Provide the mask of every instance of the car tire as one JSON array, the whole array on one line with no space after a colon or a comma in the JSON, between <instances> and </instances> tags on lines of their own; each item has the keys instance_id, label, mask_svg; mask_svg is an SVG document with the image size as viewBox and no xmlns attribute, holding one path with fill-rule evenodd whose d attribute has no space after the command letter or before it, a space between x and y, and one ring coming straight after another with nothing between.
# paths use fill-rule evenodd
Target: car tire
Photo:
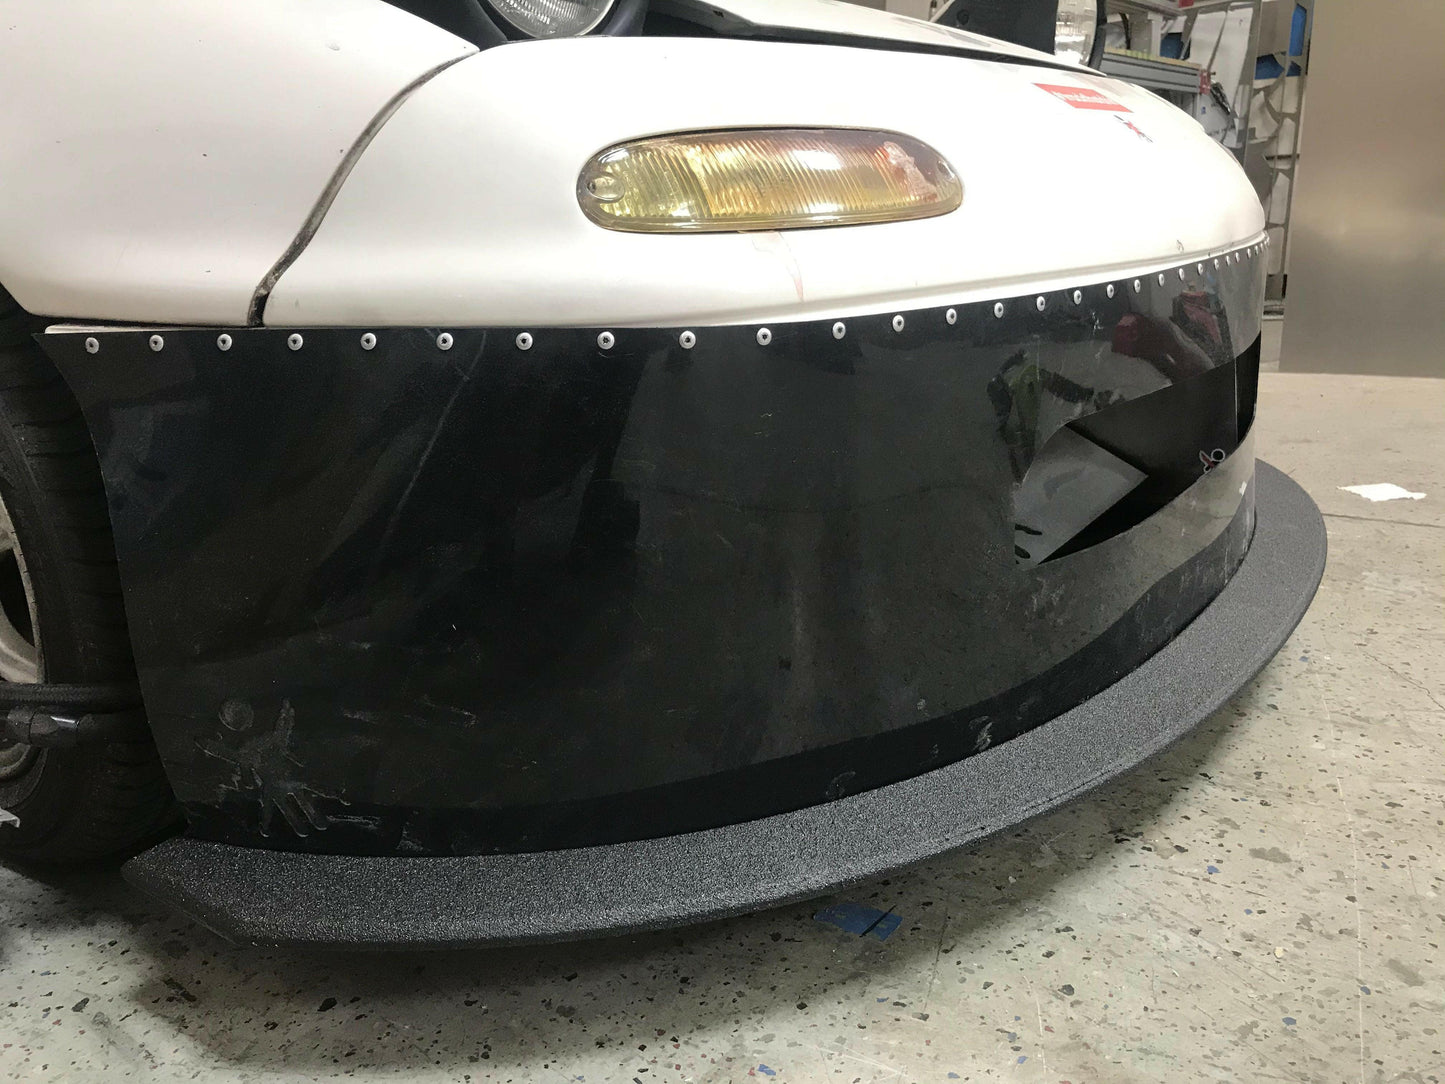
<instances>
[{"instance_id":1,"label":"car tire","mask_svg":"<svg viewBox=\"0 0 1445 1084\"><path fill-rule=\"evenodd\" d=\"M97 684L136 681L108 515L97 458L79 406L65 382L31 337L44 326L0 289L0 529L10 526L0 559L0 655L10 680ZM31 863L69 865L124 852L164 831L177 820L177 809L154 744L147 735L143 739L46 750L0 741L0 807L19 818L19 824L0 825L0 856ZM22 658L28 637L30 663Z\"/></svg>"}]
</instances>

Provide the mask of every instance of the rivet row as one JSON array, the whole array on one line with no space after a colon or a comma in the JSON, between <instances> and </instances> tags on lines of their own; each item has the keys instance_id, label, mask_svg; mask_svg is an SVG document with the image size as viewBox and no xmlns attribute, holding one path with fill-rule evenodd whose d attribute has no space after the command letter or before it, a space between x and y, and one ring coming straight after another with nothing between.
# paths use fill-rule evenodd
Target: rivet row
<instances>
[{"instance_id":1,"label":"rivet row","mask_svg":"<svg viewBox=\"0 0 1445 1084\"><path fill-rule=\"evenodd\" d=\"M1215 269L1238 265L1262 253L1273 241L1266 236L1256 243L1195 264L1194 271L1202 277L1208 264ZM617 334L610 330L597 333L596 344L599 349L610 352L617 344ZM680 331L677 341L681 349L690 350L698 344L698 334L691 329ZM454 334L443 331L435 336L435 346L442 351L450 350L455 343ZM535 342L532 332L522 331L514 339L516 349L529 351ZM293 351L302 351L306 340L300 332L291 332L286 339L287 347ZM369 331L361 334L359 341L363 350L372 351L378 344L378 335ZM759 327L755 334L757 344L765 347L771 344L774 335L769 327ZM220 333L215 340L218 351L229 351L235 343L231 333ZM906 315L899 313L892 315L890 323L894 333L902 333L906 325ZM84 338L84 349L91 354L99 353L102 343L95 335ZM148 339L149 349L160 353L165 347L165 338L159 334L151 334ZM831 327L834 340L842 340L848 332L845 323L837 320ZM954 326L960 317L957 308L949 307L943 312L946 323ZM1084 291L1074 287L1068 295L1075 306L1083 304ZM1006 312L1005 301L996 301L992 307L994 318L1002 319ZM1047 311L1048 295L1036 295L1035 307L1038 312ZM1116 283L1104 283L1105 295L1111 299L1117 295ZM1143 289L1143 280L1135 277L1132 281L1133 292L1138 295ZM1186 267L1175 268L1178 281L1187 281ZM1155 279L1161 287L1167 283L1166 272L1158 272Z\"/></svg>"}]
</instances>

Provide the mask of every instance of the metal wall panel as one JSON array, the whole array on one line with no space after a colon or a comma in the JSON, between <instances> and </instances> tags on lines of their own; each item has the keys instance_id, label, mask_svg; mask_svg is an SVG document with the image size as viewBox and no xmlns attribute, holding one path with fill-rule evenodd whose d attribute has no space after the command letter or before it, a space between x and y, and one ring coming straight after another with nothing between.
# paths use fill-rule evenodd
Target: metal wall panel
<instances>
[{"instance_id":1,"label":"metal wall panel","mask_svg":"<svg viewBox=\"0 0 1445 1084\"><path fill-rule=\"evenodd\" d=\"M1376 0L1369 4L1332 0L1319 6L1313 35L1300 176L1293 211L1288 309L1281 365L1284 370L1445 376L1445 74L1445 4L1415 0Z\"/></svg>"}]
</instances>

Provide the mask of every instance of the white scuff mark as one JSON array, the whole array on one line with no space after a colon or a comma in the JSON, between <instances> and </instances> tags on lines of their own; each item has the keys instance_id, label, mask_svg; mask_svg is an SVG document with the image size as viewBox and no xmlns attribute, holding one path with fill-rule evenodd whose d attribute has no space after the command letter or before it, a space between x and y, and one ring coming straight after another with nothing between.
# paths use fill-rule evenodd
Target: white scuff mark
<instances>
[{"instance_id":1,"label":"white scuff mark","mask_svg":"<svg viewBox=\"0 0 1445 1084\"><path fill-rule=\"evenodd\" d=\"M1026 974L1024 980L1031 996L1035 1002L1039 1044L1038 1049L1043 1074L1047 1075L1047 1067L1046 1052L1044 1048L1045 1036L1045 1027L1042 1016L1041 1002Z\"/></svg>"},{"instance_id":2,"label":"white scuff mark","mask_svg":"<svg viewBox=\"0 0 1445 1084\"><path fill-rule=\"evenodd\" d=\"M1391 483L1375 483L1358 485L1337 487L1344 491L1353 493L1373 502L1403 499L1420 500L1425 498L1426 494L1422 492L1413 492Z\"/></svg>"},{"instance_id":3,"label":"white scuff mark","mask_svg":"<svg viewBox=\"0 0 1445 1084\"><path fill-rule=\"evenodd\" d=\"M850 1051L847 1047L845 1042L839 1042L842 1049L834 1050L825 1050L821 1047L814 1045L813 1048L821 1055L830 1054L850 1060L869 1065L882 1070L894 1076L903 1077L902 1071L884 1063Z\"/></svg>"}]
</instances>

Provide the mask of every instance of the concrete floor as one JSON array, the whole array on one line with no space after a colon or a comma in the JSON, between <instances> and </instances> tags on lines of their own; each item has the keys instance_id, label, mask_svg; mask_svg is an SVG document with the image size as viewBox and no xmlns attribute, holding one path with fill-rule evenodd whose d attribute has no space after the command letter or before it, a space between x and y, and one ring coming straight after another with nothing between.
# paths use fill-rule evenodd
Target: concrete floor
<instances>
[{"instance_id":1,"label":"concrete floor","mask_svg":"<svg viewBox=\"0 0 1445 1084\"><path fill-rule=\"evenodd\" d=\"M903 922L885 941L846 934L813 918L817 902L662 935L536 950L334 957L231 946L130 892L112 872L42 883L0 867L0 1070L7 1079L292 1080L353 1076L456 1081L936 1081L1439 1081L1445 1076L1445 638L1445 381L1269 375L1262 380L1261 454L1300 479L1327 513L1332 553L1322 590L1300 629L1258 680L1187 740L1123 780L1002 838L832 897L894 910ZM1337 487L1391 481L1429 496L1377 505Z\"/></svg>"}]
</instances>

